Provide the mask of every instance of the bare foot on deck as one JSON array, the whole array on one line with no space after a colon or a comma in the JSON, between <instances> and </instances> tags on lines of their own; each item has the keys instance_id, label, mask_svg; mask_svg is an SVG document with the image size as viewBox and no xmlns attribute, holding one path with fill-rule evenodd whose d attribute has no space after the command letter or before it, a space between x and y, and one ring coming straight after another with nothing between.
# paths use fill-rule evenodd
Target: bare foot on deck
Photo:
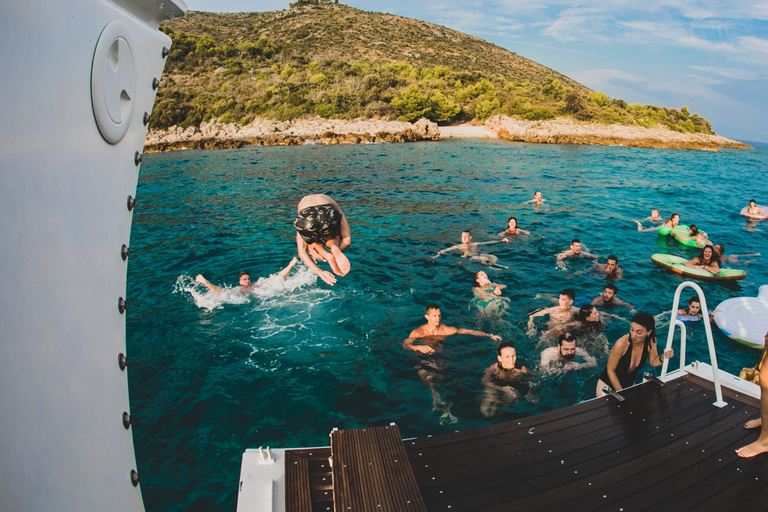
<instances>
[{"instance_id":1,"label":"bare foot on deck","mask_svg":"<svg viewBox=\"0 0 768 512\"><path fill-rule=\"evenodd\" d=\"M762 423L761 418L756 418L758 419L751 420L745 423L744 428L747 429L753 429L761 427Z\"/></svg>"},{"instance_id":2,"label":"bare foot on deck","mask_svg":"<svg viewBox=\"0 0 768 512\"><path fill-rule=\"evenodd\" d=\"M750 444L740 448L736 450L736 454L741 457L748 458L753 457L762 453L768 452L768 443L759 439L758 440Z\"/></svg>"},{"instance_id":3,"label":"bare foot on deck","mask_svg":"<svg viewBox=\"0 0 768 512\"><path fill-rule=\"evenodd\" d=\"M330 249L331 252L335 258L341 273L339 275L345 276L350 270L351 265L348 259L337 245L332 245Z\"/></svg>"}]
</instances>

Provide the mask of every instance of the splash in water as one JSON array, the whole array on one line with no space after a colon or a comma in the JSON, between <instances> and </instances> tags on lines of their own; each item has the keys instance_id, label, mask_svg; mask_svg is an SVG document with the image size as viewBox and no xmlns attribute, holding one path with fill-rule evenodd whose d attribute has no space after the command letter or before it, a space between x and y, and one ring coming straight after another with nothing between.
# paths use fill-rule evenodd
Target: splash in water
<instances>
[{"instance_id":1,"label":"splash in water","mask_svg":"<svg viewBox=\"0 0 768 512\"><path fill-rule=\"evenodd\" d=\"M284 279L276 274L259 278L254 288L247 293L243 293L238 286L223 286L220 293L208 290L201 284L196 282L193 277L185 274L178 276L173 288L173 292L188 296L197 307L210 311L221 307L226 304L244 304L256 299L262 302L271 300L275 298L287 295L305 286L313 284L317 281L315 274L305 267L302 267Z\"/></svg>"}]
</instances>

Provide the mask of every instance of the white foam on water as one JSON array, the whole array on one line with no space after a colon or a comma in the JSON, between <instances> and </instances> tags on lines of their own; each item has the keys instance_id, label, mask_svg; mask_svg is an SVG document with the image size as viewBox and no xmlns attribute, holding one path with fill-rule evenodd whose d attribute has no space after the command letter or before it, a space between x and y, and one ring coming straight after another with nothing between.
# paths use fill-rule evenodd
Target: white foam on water
<instances>
[{"instance_id":1,"label":"white foam on water","mask_svg":"<svg viewBox=\"0 0 768 512\"><path fill-rule=\"evenodd\" d=\"M284 280L276 274L265 277L260 277L256 282L256 287L248 293L243 293L238 286L222 286L223 292L217 293L209 290L201 284L196 282L193 277L183 274L178 277L173 288L173 293L180 293L188 297L199 308L209 311L220 308L228 304L245 304L255 299L268 309L270 305L277 304L285 296L303 287L311 285L317 282L317 277L312 271L301 265Z\"/></svg>"}]
</instances>

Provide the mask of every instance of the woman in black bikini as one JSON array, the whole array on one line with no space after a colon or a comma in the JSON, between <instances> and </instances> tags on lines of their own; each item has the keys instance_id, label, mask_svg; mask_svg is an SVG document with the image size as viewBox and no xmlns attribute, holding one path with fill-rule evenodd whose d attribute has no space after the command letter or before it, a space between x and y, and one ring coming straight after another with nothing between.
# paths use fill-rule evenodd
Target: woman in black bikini
<instances>
[{"instance_id":1,"label":"woman in black bikini","mask_svg":"<svg viewBox=\"0 0 768 512\"><path fill-rule=\"evenodd\" d=\"M611 350L607 364L598 381L596 389L596 396L603 396L603 386L608 386L616 391L635 384L636 376L647 360L652 367L657 367L662 365L665 358L668 359L674 356L674 350L666 350L662 355L658 355L655 327L655 320L651 314L640 312L632 318L630 332L618 339Z\"/></svg>"}]
</instances>

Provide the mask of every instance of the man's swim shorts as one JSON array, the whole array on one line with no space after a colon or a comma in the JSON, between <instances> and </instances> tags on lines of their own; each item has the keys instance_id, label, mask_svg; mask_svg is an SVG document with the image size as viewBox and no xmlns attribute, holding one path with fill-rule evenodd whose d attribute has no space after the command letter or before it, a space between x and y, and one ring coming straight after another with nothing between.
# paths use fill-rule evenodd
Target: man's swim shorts
<instances>
[{"instance_id":1,"label":"man's swim shorts","mask_svg":"<svg viewBox=\"0 0 768 512\"><path fill-rule=\"evenodd\" d=\"M316 243L322 243L330 239L340 236L342 215L330 204L311 206L303 209L299 212L293 224L302 239L309 244Z\"/></svg>"}]
</instances>

